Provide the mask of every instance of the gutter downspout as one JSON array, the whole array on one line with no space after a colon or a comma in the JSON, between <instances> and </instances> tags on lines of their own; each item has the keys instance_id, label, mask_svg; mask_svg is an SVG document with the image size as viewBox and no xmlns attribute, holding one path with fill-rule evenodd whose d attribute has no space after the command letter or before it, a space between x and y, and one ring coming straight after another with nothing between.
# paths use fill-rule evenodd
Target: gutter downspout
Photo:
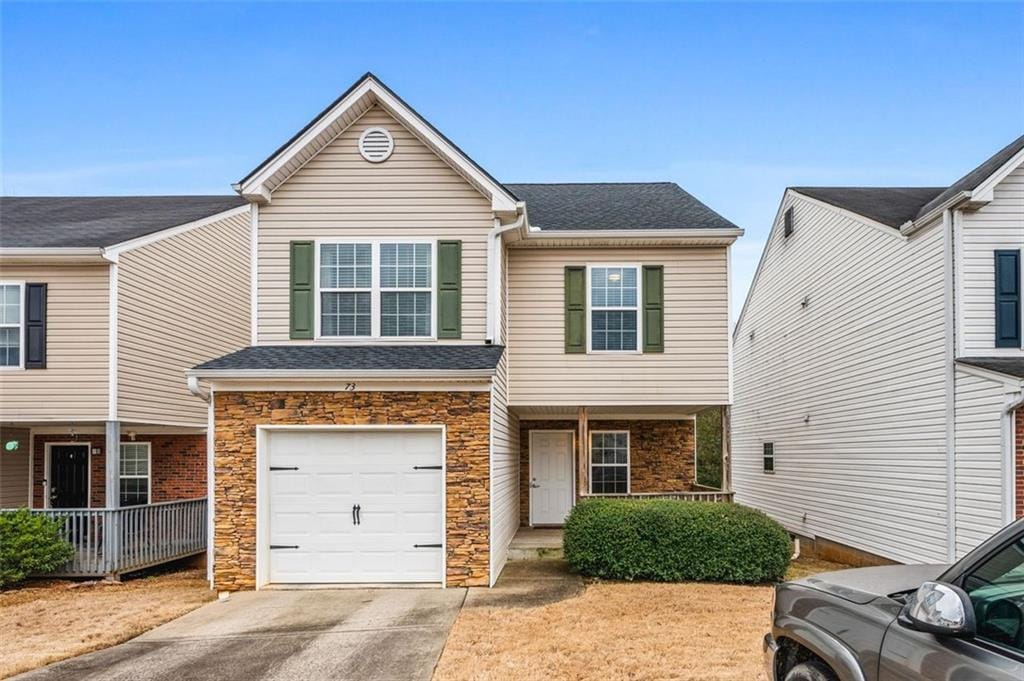
<instances>
[{"instance_id":1,"label":"gutter downspout","mask_svg":"<svg viewBox=\"0 0 1024 681\"><path fill-rule=\"evenodd\" d=\"M526 203L521 201L516 204L518 216L512 223L502 225L499 218L495 218L495 226L488 232L487 251L487 295L486 318L486 331L485 342L490 345L495 342L497 335L497 306L500 299L500 290L501 280L499 276L498 257L500 253L500 243L501 235L507 232L522 229L527 223Z\"/></svg>"},{"instance_id":2,"label":"gutter downspout","mask_svg":"<svg viewBox=\"0 0 1024 681\"><path fill-rule=\"evenodd\" d=\"M198 376L187 376L187 388L191 394L201 399L208 404L211 403L211 392L203 389L200 385Z\"/></svg>"},{"instance_id":3,"label":"gutter downspout","mask_svg":"<svg viewBox=\"0 0 1024 681\"><path fill-rule=\"evenodd\" d=\"M958 321L955 310L956 298L956 261L957 257L954 214L948 209L942 212L943 248L943 284L944 314L943 324L945 329L944 348L945 418L945 438L947 537L947 561L956 561L956 375L955 364L957 340L956 333Z\"/></svg>"}]
</instances>

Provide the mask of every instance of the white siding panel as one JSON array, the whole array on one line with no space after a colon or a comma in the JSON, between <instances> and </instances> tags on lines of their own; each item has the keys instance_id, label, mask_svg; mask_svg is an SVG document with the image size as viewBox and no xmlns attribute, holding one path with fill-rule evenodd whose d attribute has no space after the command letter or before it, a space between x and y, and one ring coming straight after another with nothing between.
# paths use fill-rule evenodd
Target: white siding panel
<instances>
[{"instance_id":1,"label":"white siding panel","mask_svg":"<svg viewBox=\"0 0 1024 681\"><path fill-rule=\"evenodd\" d=\"M906 240L789 193L782 208L795 207L795 233L786 240L776 224L734 341L735 399L732 418L733 479L738 501L764 510L794 532L824 538L903 562L942 561L946 556L946 466L942 231L934 226ZM775 474L762 473L762 442L774 442Z\"/></svg>"},{"instance_id":2,"label":"white siding panel","mask_svg":"<svg viewBox=\"0 0 1024 681\"><path fill-rule=\"evenodd\" d=\"M249 251L250 215L248 211L121 254L119 268L118 415L121 420L206 426L207 404L187 391L185 369L249 345L250 333L249 296Z\"/></svg>"},{"instance_id":3,"label":"white siding panel","mask_svg":"<svg viewBox=\"0 0 1024 681\"><path fill-rule=\"evenodd\" d=\"M0 413L5 421L103 421L108 416L109 265L95 265L5 265L0 268L0 279L48 284L47 301L47 369L0 371Z\"/></svg>"},{"instance_id":4,"label":"white siding panel","mask_svg":"<svg viewBox=\"0 0 1024 681\"><path fill-rule=\"evenodd\" d=\"M274 191L272 203L259 208L258 273L259 343L289 343L288 312L289 241L325 238L399 238L458 239L463 241L462 339L444 343L482 343L485 335L486 301L486 238L494 220L489 201L380 107L374 107ZM369 163L358 154L357 143L360 135L367 127L385 127L395 139L395 153L384 163Z\"/></svg>"},{"instance_id":5,"label":"white siding panel","mask_svg":"<svg viewBox=\"0 0 1024 681\"><path fill-rule=\"evenodd\" d=\"M1024 249L1024 166L1016 169L995 187L993 201L976 211L961 213L962 232L961 277L958 287L961 303L962 325L961 330L962 346L960 354L967 356L989 356L993 355L1024 356L1024 350L1009 348L994 348L995 323L994 308L994 251L1000 249Z\"/></svg>"},{"instance_id":6,"label":"white siding panel","mask_svg":"<svg viewBox=\"0 0 1024 681\"><path fill-rule=\"evenodd\" d=\"M629 405L633 404L710 405L728 403L728 313L727 250L724 246L707 248L557 249L512 249L509 259L508 332L510 385L510 404L526 406ZM564 347L564 266L591 263L664 265L665 349L663 353L566 354Z\"/></svg>"}]
</instances>

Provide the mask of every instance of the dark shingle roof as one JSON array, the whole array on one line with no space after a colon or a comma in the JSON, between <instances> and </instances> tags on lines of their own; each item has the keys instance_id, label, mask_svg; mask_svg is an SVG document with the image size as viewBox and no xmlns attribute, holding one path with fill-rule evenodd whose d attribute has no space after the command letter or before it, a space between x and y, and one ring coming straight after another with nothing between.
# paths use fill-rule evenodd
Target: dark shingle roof
<instances>
[{"instance_id":1,"label":"dark shingle roof","mask_svg":"<svg viewBox=\"0 0 1024 681\"><path fill-rule=\"evenodd\" d=\"M515 183L504 185L526 203L531 225L545 231L576 230L684 229L736 229L737 226L717 213L672 182L654 183L593 183L543 184Z\"/></svg>"},{"instance_id":2,"label":"dark shingle roof","mask_svg":"<svg viewBox=\"0 0 1024 681\"><path fill-rule=\"evenodd\" d=\"M837 207L842 208L895 228L916 217L922 207L943 191L942 187L899 188L877 187L790 187L794 191Z\"/></svg>"},{"instance_id":3,"label":"dark shingle roof","mask_svg":"<svg viewBox=\"0 0 1024 681\"><path fill-rule=\"evenodd\" d=\"M105 247L204 218L246 204L246 199L236 195L215 196L131 196L109 197L0 197L0 247Z\"/></svg>"},{"instance_id":4,"label":"dark shingle roof","mask_svg":"<svg viewBox=\"0 0 1024 681\"><path fill-rule=\"evenodd\" d=\"M974 189L1024 148L1024 135L1022 135L947 188L940 194L923 206L915 217L921 217L961 191L970 191Z\"/></svg>"},{"instance_id":5,"label":"dark shingle roof","mask_svg":"<svg viewBox=\"0 0 1024 681\"><path fill-rule=\"evenodd\" d=\"M494 370L505 348L495 345L401 345L319 346L306 345L302 346L252 346L196 366L195 370L277 370L281 371L296 370L406 371L427 370L439 371L478 370Z\"/></svg>"},{"instance_id":6,"label":"dark shingle roof","mask_svg":"<svg viewBox=\"0 0 1024 681\"><path fill-rule=\"evenodd\" d=\"M958 358L956 362L1001 373L1018 378L1024 379L1024 357L984 357L978 358L973 357L969 358Z\"/></svg>"}]
</instances>

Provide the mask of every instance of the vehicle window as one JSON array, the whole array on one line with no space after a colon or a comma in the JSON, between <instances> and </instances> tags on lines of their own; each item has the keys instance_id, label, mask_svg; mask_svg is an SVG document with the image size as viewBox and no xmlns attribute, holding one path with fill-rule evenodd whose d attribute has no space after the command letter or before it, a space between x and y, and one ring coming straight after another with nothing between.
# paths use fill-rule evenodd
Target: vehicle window
<instances>
[{"instance_id":1,"label":"vehicle window","mask_svg":"<svg viewBox=\"0 0 1024 681\"><path fill-rule=\"evenodd\" d=\"M977 619L978 637L1005 646L1024 651L1024 538L1011 544L999 552L966 577L963 585L973 604Z\"/></svg>"}]
</instances>

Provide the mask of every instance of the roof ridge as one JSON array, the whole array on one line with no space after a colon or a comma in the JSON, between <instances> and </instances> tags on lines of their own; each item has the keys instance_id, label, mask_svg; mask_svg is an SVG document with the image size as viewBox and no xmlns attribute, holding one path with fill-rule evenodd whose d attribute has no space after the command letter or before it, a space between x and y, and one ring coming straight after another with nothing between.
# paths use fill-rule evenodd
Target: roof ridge
<instances>
[{"instance_id":1,"label":"roof ridge","mask_svg":"<svg viewBox=\"0 0 1024 681\"><path fill-rule=\"evenodd\" d=\"M244 198L234 193L226 193L224 194L175 194L133 195L35 195L31 196L11 195L0 195L0 199L59 199L63 200L76 199L135 199L158 198L178 199L187 198L237 198L245 202Z\"/></svg>"},{"instance_id":2,"label":"roof ridge","mask_svg":"<svg viewBox=\"0 0 1024 681\"><path fill-rule=\"evenodd\" d=\"M633 182L627 181L606 181L604 182L506 182L505 185L511 185L552 186L587 185L668 185L680 186L677 182L669 181L637 181Z\"/></svg>"}]
</instances>

